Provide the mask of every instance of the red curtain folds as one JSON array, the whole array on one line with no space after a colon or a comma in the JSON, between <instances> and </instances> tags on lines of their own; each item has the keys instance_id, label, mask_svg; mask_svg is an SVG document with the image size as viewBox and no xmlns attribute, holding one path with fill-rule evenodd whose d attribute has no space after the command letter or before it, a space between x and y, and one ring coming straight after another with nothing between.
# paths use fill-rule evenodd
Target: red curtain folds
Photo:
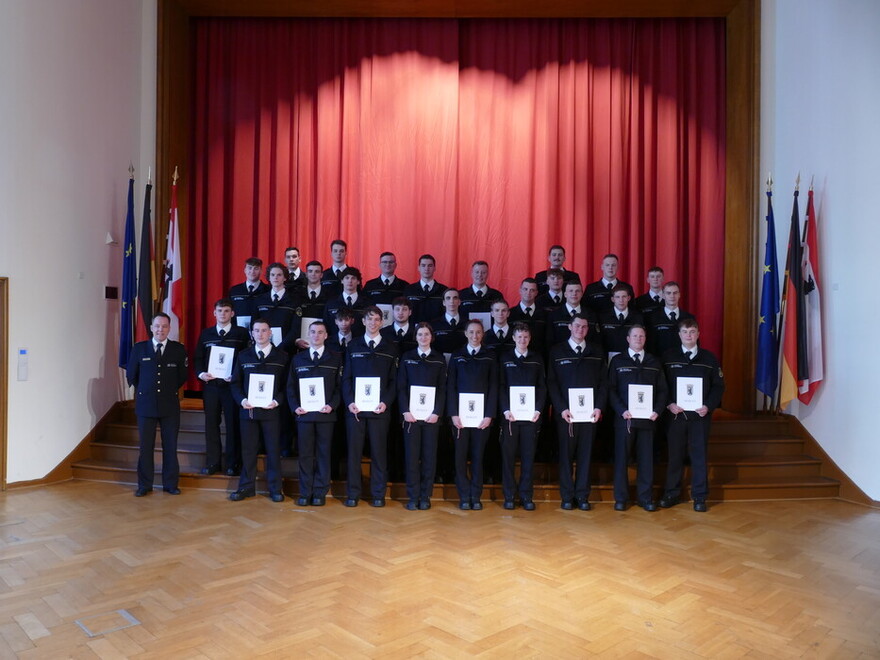
<instances>
[{"instance_id":1,"label":"red curtain folds","mask_svg":"<svg viewBox=\"0 0 880 660\"><path fill-rule=\"evenodd\" d=\"M478 258L490 262L490 283L515 302L520 279L546 267L547 247L556 242L567 246L567 266L580 272L586 283L598 279L601 256L610 250L621 257L621 277L643 293L647 268L658 263L683 289L683 306L700 318L704 346L721 351L724 244L725 138L725 23L715 19L562 20L330 19L198 19L194 21L193 186L188 232L186 336L192 347L202 326L212 323L211 305L242 278L246 257L281 260L285 246L297 245L305 260L316 258L328 265L330 240L341 236L349 243L349 264L360 266L365 278L376 277L380 251L395 251L402 278L415 280L417 257L427 251L437 256L437 280L460 288L469 284L469 265Z\"/></svg>"}]
</instances>

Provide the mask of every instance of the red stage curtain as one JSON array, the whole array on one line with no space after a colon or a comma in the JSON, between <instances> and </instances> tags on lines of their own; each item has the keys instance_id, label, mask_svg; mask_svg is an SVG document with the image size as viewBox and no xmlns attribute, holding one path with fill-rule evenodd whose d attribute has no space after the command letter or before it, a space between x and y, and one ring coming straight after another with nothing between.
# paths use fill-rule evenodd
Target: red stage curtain
<instances>
[{"instance_id":1,"label":"red stage curtain","mask_svg":"<svg viewBox=\"0 0 880 660\"><path fill-rule=\"evenodd\" d=\"M286 246L297 245L305 260L316 258L328 265L330 240L341 236L349 243L349 264L360 266L366 279L377 276L379 252L395 251L401 277L415 280L417 257L427 251L437 256L437 279L446 285L467 286L471 261L485 258L490 264L490 283L515 302L519 280L547 267L547 247L556 242L568 247L567 266L580 272L586 283L599 278L598 264L606 251L620 255L622 277L643 293L647 268L658 263L683 287L683 307L699 316L705 346L720 352L723 292L725 157L725 46L722 19L561 20L330 19L302 20L199 19L194 21L194 72L192 217L185 219L188 232L186 338L192 347L200 329L212 322L211 304L243 276L243 261L251 256L280 261Z\"/></svg>"}]
</instances>

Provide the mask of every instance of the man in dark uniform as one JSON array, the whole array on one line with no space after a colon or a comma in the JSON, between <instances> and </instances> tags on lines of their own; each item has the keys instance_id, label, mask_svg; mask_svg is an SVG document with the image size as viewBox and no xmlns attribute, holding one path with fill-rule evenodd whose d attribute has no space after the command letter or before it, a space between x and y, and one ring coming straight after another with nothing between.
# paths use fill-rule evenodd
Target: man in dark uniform
<instances>
[{"instance_id":1,"label":"man in dark uniform","mask_svg":"<svg viewBox=\"0 0 880 660\"><path fill-rule=\"evenodd\" d=\"M227 295L233 302L233 309L237 323L249 330L251 320L256 312L256 301L259 296L269 291L270 286L261 280L263 261L255 256L246 260L244 271L246 278L245 282L232 286Z\"/></svg>"},{"instance_id":2,"label":"man in dark uniform","mask_svg":"<svg viewBox=\"0 0 880 660\"><path fill-rule=\"evenodd\" d=\"M630 294L625 285L618 284L612 291L612 309L600 313L599 320L600 334L604 348L609 360L615 355L626 350L628 346L626 338L629 328L634 324L644 325L644 320L641 314L630 306Z\"/></svg>"},{"instance_id":3,"label":"man in dark uniform","mask_svg":"<svg viewBox=\"0 0 880 660\"><path fill-rule=\"evenodd\" d=\"M135 411L137 416L139 437L139 455L137 469L138 486L134 494L139 498L152 491L154 480L154 452L156 428L160 426L163 456L162 475L163 490L171 494L179 494L179 464L177 456L177 440L180 423L180 411L178 391L185 383L187 378L187 354L182 344L168 339L170 328L170 316L160 312L153 317L151 325L152 339L136 343L132 348L126 370L128 383L135 388Z\"/></svg>"},{"instance_id":4,"label":"man in dark uniform","mask_svg":"<svg viewBox=\"0 0 880 660\"><path fill-rule=\"evenodd\" d=\"M656 505L653 499L653 447L654 425L667 403L667 388L661 362L655 357L644 350L646 338L644 326L634 324L627 334L628 349L614 357L610 365L610 401L615 414L614 498L616 511L625 511L629 497L629 486L627 472L629 456L635 443L637 459L637 504L647 511L656 511ZM642 395L647 396L649 392L638 392L634 402L630 390L630 385L651 386L650 401L642 401ZM632 403L643 403L650 412L647 418L631 412Z\"/></svg>"},{"instance_id":5,"label":"man in dark uniform","mask_svg":"<svg viewBox=\"0 0 880 660\"><path fill-rule=\"evenodd\" d=\"M361 461L365 439L369 438L371 463L371 506L384 507L387 487L387 462L386 447L390 417L390 406L396 398L396 380L399 356L396 345L381 338L382 314L378 307L372 306L364 310L365 334L352 340L345 357L342 385L343 400L347 407L346 426L348 438L348 465L347 498L344 503L348 508L357 506L361 491ZM378 403L374 409L361 410L358 404L361 394L365 397L378 396ZM378 379L379 392L367 393L375 384L365 379Z\"/></svg>"},{"instance_id":6,"label":"man in dark uniform","mask_svg":"<svg viewBox=\"0 0 880 660\"><path fill-rule=\"evenodd\" d=\"M342 355L326 348L327 328L323 322L317 321L310 324L308 332L309 347L294 356L287 385L287 395L290 408L296 416L299 452L299 482L300 492L297 506L324 506L330 486L331 446L338 409L341 401L340 384L340 374L342 366ZM305 379L321 379L324 395L323 406L316 410L312 407L307 411L301 392L302 388L316 387Z\"/></svg>"},{"instance_id":7,"label":"man in dark uniform","mask_svg":"<svg viewBox=\"0 0 880 660\"><path fill-rule=\"evenodd\" d=\"M566 270L564 266L566 258L566 253L564 247L560 245L554 245L550 247L548 254L549 269L536 273L534 278L538 287L539 293L545 293L549 288L547 282L549 271L555 269L563 272L563 280L562 287L566 283L571 282L582 283L578 272Z\"/></svg>"},{"instance_id":8,"label":"man in dark uniform","mask_svg":"<svg viewBox=\"0 0 880 660\"><path fill-rule=\"evenodd\" d=\"M305 287L306 283L306 276L300 267L301 259L299 248L291 246L285 249L284 257L288 272L287 276L286 285L289 288Z\"/></svg>"},{"instance_id":9,"label":"man in dark uniform","mask_svg":"<svg viewBox=\"0 0 880 660\"><path fill-rule=\"evenodd\" d=\"M392 315L394 320L392 324L382 328L381 333L382 337L397 344L400 355L415 348L417 344L415 337L415 326L410 321L412 313L412 309L409 301L404 296L399 296L392 301Z\"/></svg>"},{"instance_id":10,"label":"man in dark uniform","mask_svg":"<svg viewBox=\"0 0 880 660\"><path fill-rule=\"evenodd\" d=\"M489 270L487 261L478 260L472 264L472 285L464 288L459 291L461 303L461 311L466 320L472 318L470 313L484 313L489 312L493 302L503 298L501 292L488 286L487 282Z\"/></svg>"},{"instance_id":11,"label":"man in dark uniform","mask_svg":"<svg viewBox=\"0 0 880 660\"><path fill-rule=\"evenodd\" d=\"M361 319L363 311L370 306L364 296L358 293L362 279L360 271L352 266L345 270L341 278L342 289L339 294L329 299L325 305L323 321L328 328L334 324L338 311L344 307L351 311L355 318L355 321L351 328L352 332L356 337L364 333L364 328Z\"/></svg>"},{"instance_id":12,"label":"man in dark uniform","mask_svg":"<svg viewBox=\"0 0 880 660\"><path fill-rule=\"evenodd\" d=\"M443 293L444 314L430 321L434 336L433 347L438 351L446 355L452 354L466 343L465 334L466 320L460 312L460 295L457 290L450 288Z\"/></svg>"},{"instance_id":13,"label":"man in dark uniform","mask_svg":"<svg viewBox=\"0 0 880 660\"><path fill-rule=\"evenodd\" d=\"M305 272L306 280L305 286L301 291L301 317L306 318L323 319L325 304L330 297L329 293L321 284L323 273L323 265L318 261L314 260L307 263ZM304 343L307 343L306 337L303 337Z\"/></svg>"},{"instance_id":14,"label":"man in dark uniform","mask_svg":"<svg viewBox=\"0 0 880 660\"><path fill-rule=\"evenodd\" d=\"M522 321L529 325L531 332L531 341L529 345L531 349L544 353L545 349L547 318L547 312L537 304L538 292L537 284L534 278L526 278L521 281L520 292L521 299L518 304L514 305L510 310L508 321L512 324Z\"/></svg>"},{"instance_id":15,"label":"man in dark uniform","mask_svg":"<svg viewBox=\"0 0 880 660\"><path fill-rule=\"evenodd\" d=\"M235 359L250 343L250 335L247 329L232 324L234 315L232 301L228 299L220 299L214 305L216 324L203 330L200 334L196 348L194 369L199 379L204 382L203 391L206 450L206 467L202 470L203 474L212 475L221 470L221 453L224 454L226 474L230 476L237 474L241 464L241 452L239 422L239 406L232 393L230 386L232 370ZM208 371L213 347L232 349L233 353L227 365L229 376L220 377ZM226 427L226 449L222 452L220 434L221 411Z\"/></svg>"},{"instance_id":16,"label":"man in dark uniform","mask_svg":"<svg viewBox=\"0 0 880 660\"><path fill-rule=\"evenodd\" d=\"M344 240L336 239L331 242L330 248L331 250L331 266L324 271L322 277L322 286L328 289L329 296L337 295L341 290L341 281L343 273L349 266L346 264L347 248L347 244Z\"/></svg>"},{"instance_id":17,"label":"man in dark uniform","mask_svg":"<svg viewBox=\"0 0 880 660\"><path fill-rule=\"evenodd\" d=\"M443 294L448 288L434 279L436 265L435 258L429 254L424 254L419 258L418 265L420 279L406 287L403 294L410 302L413 311L412 322L417 323L423 321L429 321L438 317L443 313Z\"/></svg>"},{"instance_id":18,"label":"man in dark uniform","mask_svg":"<svg viewBox=\"0 0 880 660\"><path fill-rule=\"evenodd\" d=\"M720 405L725 386L722 371L716 357L710 352L698 346L699 330L696 319L685 319L679 323L680 348L671 348L662 356L669 394L667 434L669 453L665 490L660 502L661 507L668 508L677 504L681 499L683 466L686 453L690 455L691 465L691 492L694 510L698 512L706 512L709 492L707 457L707 449L712 412ZM696 379L700 382L701 406L683 408L684 400L679 400L678 394L681 390L687 399L689 384L693 389L693 383L686 381L679 384L679 378Z\"/></svg>"},{"instance_id":19,"label":"man in dark uniform","mask_svg":"<svg viewBox=\"0 0 880 660\"><path fill-rule=\"evenodd\" d=\"M580 284L572 282L564 285L565 303L556 309L549 313L547 327L547 346L552 347L566 340L570 336L569 325L572 318L581 313L589 322L589 331L587 337L587 341L601 347L597 318L594 312L582 303L583 291Z\"/></svg>"},{"instance_id":20,"label":"man in dark uniform","mask_svg":"<svg viewBox=\"0 0 880 660\"><path fill-rule=\"evenodd\" d=\"M284 351L271 344L271 328L268 322L262 319L255 319L252 325L253 345L241 352L235 366L231 385L234 396L241 406L240 417L242 440L242 466L238 489L228 496L231 501L240 501L256 494L256 476L258 447L261 433L266 452L267 478L269 496L273 502L282 502L284 498L282 490L280 437L281 433L279 405L283 398L287 375L288 357ZM262 407L256 407L249 399L269 386L266 381L261 382L260 376L272 376L271 400Z\"/></svg>"},{"instance_id":21,"label":"man in dark uniform","mask_svg":"<svg viewBox=\"0 0 880 660\"><path fill-rule=\"evenodd\" d=\"M677 282L671 281L664 285L663 290L664 305L659 309L654 311L648 319L648 346L653 354L662 356L670 349L676 347L679 343L679 323L684 320L695 319L694 315L690 314L679 307L680 295L680 288Z\"/></svg>"},{"instance_id":22,"label":"man in dark uniform","mask_svg":"<svg viewBox=\"0 0 880 660\"><path fill-rule=\"evenodd\" d=\"M564 288L565 284L563 271L558 269L549 269L547 272L547 289L539 295L535 302L538 307L546 311L548 315L554 310L564 304Z\"/></svg>"},{"instance_id":23,"label":"man in dark uniform","mask_svg":"<svg viewBox=\"0 0 880 660\"><path fill-rule=\"evenodd\" d=\"M605 361L600 349L585 340L589 330L589 321L584 313L574 315L569 324L569 338L551 348L548 367L548 388L556 422L559 447L559 479L562 510L572 510L575 506L584 511L590 510L590 464L597 423L607 402L607 387ZM593 400L592 407L587 406L586 394L578 391L587 388L591 389ZM587 419L575 417L573 411L587 413ZM575 463L574 480L571 472ZM576 407L581 401L581 408Z\"/></svg>"},{"instance_id":24,"label":"man in dark uniform","mask_svg":"<svg viewBox=\"0 0 880 660\"><path fill-rule=\"evenodd\" d=\"M658 266L652 266L647 273L647 281L649 285L649 289L646 293L639 296L632 301L632 306L642 313L646 319L656 310L660 308L665 304L662 295L664 283L664 272L662 268Z\"/></svg>"},{"instance_id":25,"label":"man in dark uniform","mask_svg":"<svg viewBox=\"0 0 880 660\"><path fill-rule=\"evenodd\" d=\"M510 309L506 301L502 299L493 302L490 310L492 322L491 326L484 336L483 345L485 348L493 351L499 356L504 352L511 349L514 345L513 329L511 325L508 321L510 314Z\"/></svg>"},{"instance_id":26,"label":"man in dark uniform","mask_svg":"<svg viewBox=\"0 0 880 660\"><path fill-rule=\"evenodd\" d=\"M600 265L603 274L602 278L588 285L584 290L584 303L597 314L608 310L612 307L611 294L614 287L621 284L627 287L631 299L636 296L631 285L618 279L617 274L619 266L619 261L617 255L609 253L604 256Z\"/></svg>"},{"instance_id":27,"label":"man in dark uniform","mask_svg":"<svg viewBox=\"0 0 880 660\"><path fill-rule=\"evenodd\" d=\"M293 327L294 321L297 317L296 312L300 304L298 291L286 288L287 270L283 264L276 262L269 265L268 272L270 286L269 290L256 299L256 312L259 317L270 324L270 328L275 328L282 340L286 337ZM280 344L280 340L275 343Z\"/></svg>"},{"instance_id":28,"label":"man in dark uniform","mask_svg":"<svg viewBox=\"0 0 880 660\"><path fill-rule=\"evenodd\" d=\"M512 510L515 506L514 498L517 494L524 509L530 512L536 508L533 499L533 469L539 429L539 418L546 402L547 393L544 361L538 352L529 349L531 333L527 324L520 322L513 327L515 348L501 352L499 362L500 381L499 386L500 401L499 410L504 418L501 422L502 479L504 499L503 509ZM534 399L531 414L524 417L518 416L511 411L517 401L513 399L517 387L532 388ZM515 475L515 464L517 452L521 459L520 477L518 484ZM528 401L528 396L522 392L523 397Z\"/></svg>"},{"instance_id":29,"label":"man in dark uniform","mask_svg":"<svg viewBox=\"0 0 880 660\"><path fill-rule=\"evenodd\" d=\"M362 293L368 305L391 305L395 299L403 295L404 290L410 283L395 275L397 263L395 254L388 252L383 252L380 256L380 276L365 282Z\"/></svg>"}]
</instances>

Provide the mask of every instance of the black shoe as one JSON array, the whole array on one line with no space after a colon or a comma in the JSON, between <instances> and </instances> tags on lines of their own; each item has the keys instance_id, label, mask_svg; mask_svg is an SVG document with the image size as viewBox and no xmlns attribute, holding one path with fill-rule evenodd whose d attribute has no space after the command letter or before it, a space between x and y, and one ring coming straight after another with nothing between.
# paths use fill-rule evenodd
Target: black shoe
<instances>
[{"instance_id":1,"label":"black shoe","mask_svg":"<svg viewBox=\"0 0 880 660\"><path fill-rule=\"evenodd\" d=\"M468 501L461 501L459 505L459 509L462 510L471 510L471 503Z\"/></svg>"},{"instance_id":2,"label":"black shoe","mask_svg":"<svg viewBox=\"0 0 880 660\"><path fill-rule=\"evenodd\" d=\"M571 501L563 501L561 504L561 508L564 510L573 510L573 505Z\"/></svg>"},{"instance_id":3,"label":"black shoe","mask_svg":"<svg viewBox=\"0 0 880 660\"><path fill-rule=\"evenodd\" d=\"M665 496L660 499L659 504L660 508L670 508L675 506L680 503L680 499L677 497Z\"/></svg>"},{"instance_id":4,"label":"black shoe","mask_svg":"<svg viewBox=\"0 0 880 660\"><path fill-rule=\"evenodd\" d=\"M227 476L239 476L240 472L240 468L229 467L231 468L227 468L225 472Z\"/></svg>"},{"instance_id":5,"label":"black shoe","mask_svg":"<svg viewBox=\"0 0 880 660\"><path fill-rule=\"evenodd\" d=\"M145 496L152 491L152 488L138 487L134 493L135 498L136 497L143 497Z\"/></svg>"},{"instance_id":6,"label":"black shoe","mask_svg":"<svg viewBox=\"0 0 880 660\"><path fill-rule=\"evenodd\" d=\"M280 492L273 492L275 493L270 493L269 498L274 502L279 503L284 501L284 495Z\"/></svg>"},{"instance_id":7,"label":"black shoe","mask_svg":"<svg viewBox=\"0 0 880 660\"><path fill-rule=\"evenodd\" d=\"M354 498L347 498L344 503L344 506L349 507L357 507L358 505L358 499Z\"/></svg>"},{"instance_id":8,"label":"black shoe","mask_svg":"<svg viewBox=\"0 0 880 660\"><path fill-rule=\"evenodd\" d=\"M221 469L219 465L209 465L201 470L201 473L205 475L212 475L218 473Z\"/></svg>"},{"instance_id":9,"label":"black shoe","mask_svg":"<svg viewBox=\"0 0 880 660\"><path fill-rule=\"evenodd\" d=\"M579 500L577 504L578 505L578 509L584 511L590 511L592 507L591 506L590 502L587 500Z\"/></svg>"},{"instance_id":10,"label":"black shoe","mask_svg":"<svg viewBox=\"0 0 880 660\"><path fill-rule=\"evenodd\" d=\"M471 509L474 510L482 510L483 506L480 500L475 500L471 502Z\"/></svg>"},{"instance_id":11,"label":"black shoe","mask_svg":"<svg viewBox=\"0 0 880 660\"><path fill-rule=\"evenodd\" d=\"M423 499L419 501L418 509L423 510L429 510L431 507L431 503L429 499Z\"/></svg>"},{"instance_id":12,"label":"black shoe","mask_svg":"<svg viewBox=\"0 0 880 660\"><path fill-rule=\"evenodd\" d=\"M303 496L301 496L297 498L296 503L297 506L308 506L310 502L310 498Z\"/></svg>"},{"instance_id":13,"label":"black shoe","mask_svg":"<svg viewBox=\"0 0 880 660\"><path fill-rule=\"evenodd\" d=\"M536 507L535 503L531 500L524 500L522 503L523 509L526 511L533 511L537 508Z\"/></svg>"},{"instance_id":14,"label":"black shoe","mask_svg":"<svg viewBox=\"0 0 880 660\"><path fill-rule=\"evenodd\" d=\"M165 493L173 495L179 495L181 494L181 490L179 488L175 487L173 488L165 488L163 489Z\"/></svg>"},{"instance_id":15,"label":"black shoe","mask_svg":"<svg viewBox=\"0 0 880 660\"><path fill-rule=\"evenodd\" d=\"M693 506L694 511L699 512L708 512L707 502L703 499L695 499Z\"/></svg>"},{"instance_id":16,"label":"black shoe","mask_svg":"<svg viewBox=\"0 0 880 660\"><path fill-rule=\"evenodd\" d=\"M506 510L512 510L515 508L515 504L513 500L505 500L503 504L503 508Z\"/></svg>"},{"instance_id":17,"label":"black shoe","mask_svg":"<svg viewBox=\"0 0 880 660\"><path fill-rule=\"evenodd\" d=\"M375 498L371 500L370 504L371 506L376 508L380 508L385 506L385 499L383 498Z\"/></svg>"},{"instance_id":18,"label":"black shoe","mask_svg":"<svg viewBox=\"0 0 880 660\"><path fill-rule=\"evenodd\" d=\"M412 511L418 510L418 505L417 501L413 500L409 500L405 505L405 509Z\"/></svg>"},{"instance_id":19,"label":"black shoe","mask_svg":"<svg viewBox=\"0 0 880 660\"><path fill-rule=\"evenodd\" d=\"M247 498L255 496L255 489L239 489L229 494L229 499L232 501L241 501Z\"/></svg>"},{"instance_id":20,"label":"black shoe","mask_svg":"<svg viewBox=\"0 0 880 660\"><path fill-rule=\"evenodd\" d=\"M646 501L641 503L640 501L639 506L648 512L653 512L657 510L656 504L652 501Z\"/></svg>"},{"instance_id":21,"label":"black shoe","mask_svg":"<svg viewBox=\"0 0 880 660\"><path fill-rule=\"evenodd\" d=\"M626 511L628 505L624 502L618 501L616 501L614 505L614 510L617 511Z\"/></svg>"},{"instance_id":22,"label":"black shoe","mask_svg":"<svg viewBox=\"0 0 880 660\"><path fill-rule=\"evenodd\" d=\"M311 500L311 506L325 506L326 502L326 496L314 496Z\"/></svg>"}]
</instances>

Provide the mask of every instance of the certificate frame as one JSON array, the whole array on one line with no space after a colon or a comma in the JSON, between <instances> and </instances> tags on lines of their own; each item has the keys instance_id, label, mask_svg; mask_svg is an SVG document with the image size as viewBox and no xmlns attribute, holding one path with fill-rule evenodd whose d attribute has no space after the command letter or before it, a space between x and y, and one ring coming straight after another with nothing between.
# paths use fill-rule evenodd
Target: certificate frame
<instances>
[{"instance_id":1,"label":"certificate frame","mask_svg":"<svg viewBox=\"0 0 880 660\"><path fill-rule=\"evenodd\" d=\"M649 419L654 412L653 407L653 386L646 384L628 384L628 409L634 419Z\"/></svg>"},{"instance_id":2,"label":"certificate frame","mask_svg":"<svg viewBox=\"0 0 880 660\"><path fill-rule=\"evenodd\" d=\"M698 377L688 377L678 376L676 379L676 404L686 411L694 411L703 406L703 379Z\"/></svg>"},{"instance_id":3,"label":"certificate frame","mask_svg":"<svg viewBox=\"0 0 880 660\"><path fill-rule=\"evenodd\" d=\"M248 380L247 400L253 407L266 408L271 404L274 399L274 395L275 375L263 373L250 373Z\"/></svg>"},{"instance_id":4,"label":"certificate frame","mask_svg":"<svg viewBox=\"0 0 880 660\"><path fill-rule=\"evenodd\" d=\"M569 411L572 417L572 423L594 423L593 413L595 409L594 396L594 388L588 387L583 388L569 388L568 393Z\"/></svg>"},{"instance_id":5,"label":"certificate frame","mask_svg":"<svg viewBox=\"0 0 880 660\"><path fill-rule=\"evenodd\" d=\"M509 386L509 411L516 421L531 421L536 413L535 386Z\"/></svg>"},{"instance_id":6,"label":"certificate frame","mask_svg":"<svg viewBox=\"0 0 880 660\"><path fill-rule=\"evenodd\" d=\"M436 388L432 386L418 386L414 385L410 387L409 406L409 411L417 421L423 421L433 414L436 398Z\"/></svg>"},{"instance_id":7,"label":"certificate frame","mask_svg":"<svg viewBox=\"0 0 880 660\"><path fill-rule=\"evenodd\" d=\"M356 406L360 411L371 412L375 410L379 405L381 401L381 377L360 377L355 377L355 393L354 402Z\"/></svg>"},{"instance_id":8,"label":"certificate frame","mask_svg":"<svg viewBox=\"0 0 880 660\"><path fill-rule=\"evenodd\" d=\"M482 393L459 393L459 417L463 427L468 428L477 428L482 422L485 417L485 395Z\"/></svg>"},{"instance_id":9,"label":"certificate frame","mask_svg":"<svg viewBox=\"0 0 880 660\"><path fill-rule=\"evenodd\" d=\"M324 379L321 377L308 377L299 379L300 406L307 412L319 412L326 405L326 399L324 387Z\"/></svg>"},{"instance_id":10,"label":"certificate frame","mask_svg":"<svg viewBox=\"0 0 880 660\"><path fill-rule=\"evenodd\" d=\"M210 347L210 352L207 372L216 378L227 379L231 377L235 351L232 347L214 345Z\"/></svg>"}]
</instances>

